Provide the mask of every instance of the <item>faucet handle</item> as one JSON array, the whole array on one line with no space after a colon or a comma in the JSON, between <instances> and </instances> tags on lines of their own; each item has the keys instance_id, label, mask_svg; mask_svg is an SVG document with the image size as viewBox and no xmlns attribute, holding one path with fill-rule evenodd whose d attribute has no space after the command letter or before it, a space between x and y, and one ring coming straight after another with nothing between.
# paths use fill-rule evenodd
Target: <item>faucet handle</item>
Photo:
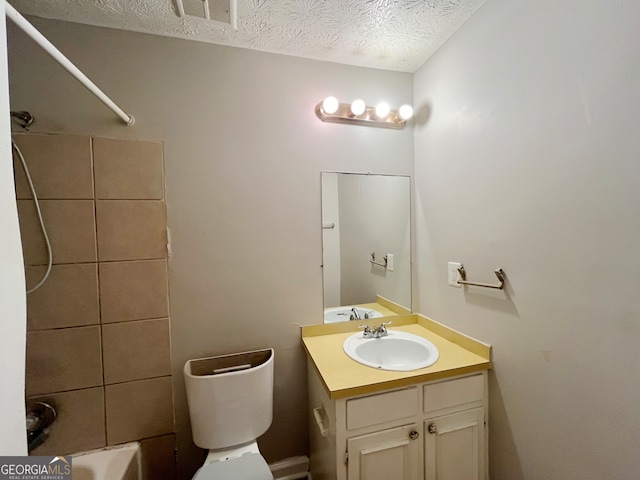
<instances>
[{"instance_id":1,"label":"faucet handle","mask_svg":"<svg viewBox=\"0 0 640 480\"><path fill-rule=\"evenodd\" d=\"M389 321L387 322L382 322L382 324L374 329L373 334L377 337L387 336L388 334L386 326L392 323L393 322Z\"/></svg>"},{"instance_id":2,"label":"faucet handle","mask_svg":"<svg viewBox=\"0 0 640 480\"><path fill-rule=\"evenodd\" d=\"M363 335L366 338L371 338L373 335L373 333L368 325L358 325L358 328L364 328Z\"/></svg>"}]
</instances>

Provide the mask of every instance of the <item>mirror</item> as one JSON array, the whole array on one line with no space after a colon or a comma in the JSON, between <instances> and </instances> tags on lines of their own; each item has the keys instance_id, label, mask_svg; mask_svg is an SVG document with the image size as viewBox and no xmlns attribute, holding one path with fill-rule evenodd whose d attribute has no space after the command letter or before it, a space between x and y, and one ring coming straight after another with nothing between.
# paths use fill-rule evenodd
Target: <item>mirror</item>
<instances>
[{"instance_id":1,"label":"mirror","mask_svg":"<svg viewBox=\"0 0 640 480\"><path fill-rule=\"evenodd\" d=\"M411 313L411 262L410 177L406 176L322 172L322 211L324 318L325 323L398 314Z\"/></svg>"}]
</instances>

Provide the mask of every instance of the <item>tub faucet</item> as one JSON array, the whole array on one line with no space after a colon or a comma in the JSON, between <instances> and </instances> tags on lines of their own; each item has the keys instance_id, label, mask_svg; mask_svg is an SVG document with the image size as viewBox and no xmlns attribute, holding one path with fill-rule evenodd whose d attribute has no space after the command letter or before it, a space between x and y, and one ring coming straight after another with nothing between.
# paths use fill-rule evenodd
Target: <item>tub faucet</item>
<instances>
[{"instance_id":1,"label":"tub faucet","mask_svg":"<svg viewBox=\"0 0 640 480\"><path fill-rule=\"evenodd\" d=\"M357 320L361 319L361 317L358 311L358 310L354 307L351 309L352 313L350 316L350 320Z\"/></svg>"},{"instance_id":2,"label":"tub faucet","mask_svg":"<svg viewBox=\"0 0 640 480\"><path fill-rule=\"evenodd\" d=\"M56 410L50 405L43 402L33 402L27 405L26 416L27 440L29 453L47 440L50 432L48 428L56 418Z\"/></svg>"}]
</instances>

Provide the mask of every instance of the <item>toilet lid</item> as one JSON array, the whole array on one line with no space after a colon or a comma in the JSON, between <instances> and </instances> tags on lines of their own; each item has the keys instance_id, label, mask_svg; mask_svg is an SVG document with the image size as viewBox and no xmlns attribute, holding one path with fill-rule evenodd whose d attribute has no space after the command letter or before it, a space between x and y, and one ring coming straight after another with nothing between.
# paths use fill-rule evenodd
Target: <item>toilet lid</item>
<instances>
[{"instance_id":1,"label":"toilet lid","mask_svg":"<svg viewBox=\"0 0 640 480\"><path fill-rule=\"evenodd\" d=\"M196 473L192 480L273 480L272 474L265 460L261 455L254 453L248 453L233 459L203 465Z\"/></svg>"}]
</instances>

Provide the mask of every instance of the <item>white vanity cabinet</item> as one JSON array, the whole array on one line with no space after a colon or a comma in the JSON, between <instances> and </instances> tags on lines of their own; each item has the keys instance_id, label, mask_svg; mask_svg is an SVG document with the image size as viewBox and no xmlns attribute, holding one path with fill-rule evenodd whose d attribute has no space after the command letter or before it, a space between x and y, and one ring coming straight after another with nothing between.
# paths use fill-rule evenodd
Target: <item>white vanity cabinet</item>
<instances>
[{"instance_id":1,"label":"white vanity cabinet","mask_svg":"<svg viewBox=\"0 0 640 480\"><path fill-rule=\"evenodd\" d=\"M311 473L314 480L487 480L487 375L486 371L367 394L331 400L315 368L309 364L309 404L311 409L310 442Z\"/></svg>"}]
</instances>

